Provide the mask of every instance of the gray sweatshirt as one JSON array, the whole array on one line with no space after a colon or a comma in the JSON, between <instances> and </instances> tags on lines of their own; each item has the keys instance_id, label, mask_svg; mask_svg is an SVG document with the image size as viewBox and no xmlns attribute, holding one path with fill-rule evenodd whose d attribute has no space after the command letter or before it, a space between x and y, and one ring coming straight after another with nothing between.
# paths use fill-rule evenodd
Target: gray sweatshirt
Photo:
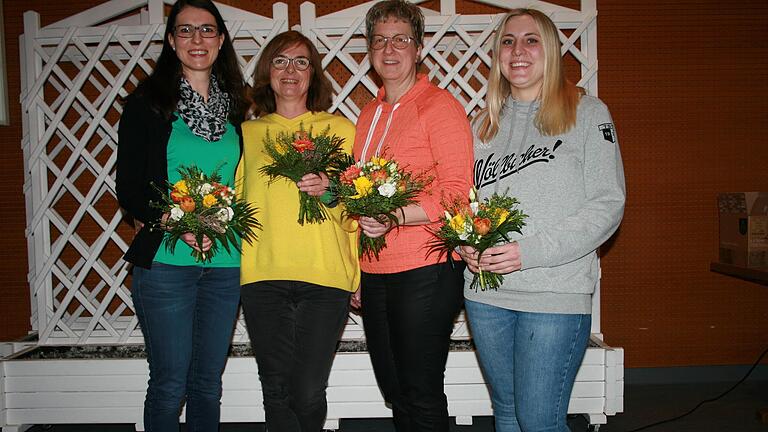
<instances>
[{"instance_id":1,"label":"gray sweatshirt","mask_svg":"<svg viewBox=\"0 0 768 432\"><path fill-rule=\"evenodd\" d=\"M556 136L542 136L533 123L539 103L525 103L508 99L501 115L499 131L494 139L485 144L475 137L474 180L481 198L488 197L495 192L505 193L520 200L520 209L529 216L521 234L511 233L510 239L519 243L522 269L505 275L503 284L498 291L476 291L468 287L473 275L468 269L465 274L465 297L470 300L519 311L549 313L586 314L591 313L591 298L599 278L599 262L596 250L617 228L622 218L625 200L624 174L616 132L608 109L598 98L583 95L579 103L575 127L564 134Z\"/></svg>"}]
</instances>

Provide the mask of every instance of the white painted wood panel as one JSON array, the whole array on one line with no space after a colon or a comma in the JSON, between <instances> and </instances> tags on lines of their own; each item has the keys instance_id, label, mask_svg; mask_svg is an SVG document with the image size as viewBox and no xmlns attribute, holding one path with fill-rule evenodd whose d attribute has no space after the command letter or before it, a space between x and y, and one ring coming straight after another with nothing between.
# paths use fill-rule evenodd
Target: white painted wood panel
<instances>
[{"instance_id":1,"label":"white painted wood panel","mask_svg":"<svg viewBox=\"0 0 768 432\"><path fill-rule=\"evenodd\" d=\"M107 248L126 251L129 239L122 239L115 230L123 217L118 208L99 214L105 200L114 202L115 121L122 109L117 100L136 86L139 76L148 73L160 49L164 8L175 0L113 0L42 28L39 15L31 11L24 15L25 34L21 37L23 137L32 326L39 335L39 345L92 345L142 343L126 282L127 268L124 262L108 262L101 258ZM0 361L0 427L38 423L141 423L141 408L148 370L144 359L110 359L106 360L26 360ZM440 0L440 11L425 9L427 31L422 59L431 79L460 100L468 114L482 108L487 80L480 71L490 64L491 29L499 15L457 15L454 0ZM371 2L318 17L313 3L301 4L299 29L316 43L323 57L323 65L345 71L343 82L332 81L335 96L332 110L355 120L361 109L348 95L376 91L365 52L362 18ZM588 349L574 387L568 411L587 414L598 423L623 409L623 351L603 345L600 330L600 286L593 297L593 340L599 347ZM389 416L375 382L367 352L338 354L329 381L329 427L334 427L333 419ZM581 64L579 84L597 96L596 1L582 0L580 11L535 0L474 0L502 7L533 6L549 12L561 32L563 50ZM221 4L245 76L251 76L261 47L279 32L287 29L288 9L284 3L274 3L272 17L262 17ZM456 351L449 354L445 385L451 414L465 419L491 413L487 392L474 353ZM223 422L263 421L260 388L254 359L231 358L224 375ZM87 218L103 231L95 241L87 242L77 234L77 227ZM347 339L362 338L362 318L351 314L343 335ZM468 339L470 335L462 315L454 328L453 339ZM233 343L246 343L248 338L242 318L236 325ZM59 212L57 207L74 203L77 211ZM65 259L64 255L80 254L77 260Z\"/></svg>"}]
</instances>

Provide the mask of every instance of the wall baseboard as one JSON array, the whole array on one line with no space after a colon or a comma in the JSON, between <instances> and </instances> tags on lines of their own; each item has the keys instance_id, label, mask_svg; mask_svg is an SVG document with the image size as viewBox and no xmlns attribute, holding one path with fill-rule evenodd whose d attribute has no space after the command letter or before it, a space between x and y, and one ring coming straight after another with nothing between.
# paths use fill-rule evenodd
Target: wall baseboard
<instances>
[{"instance_id":1,"label":"wall baseboard","mask_svg":"<svg viewBox=\"0 0 768 432\"><path fill-rule=\"evenodd\" d=\"M625 368L625 385L643 385L689 383L736 382L744 377L752 365L725 365L721 366L696 366L674 367L644 368ZM768 381L768 364L760 364L750 375L747 381Z\"/></svg>"}]
</instances>

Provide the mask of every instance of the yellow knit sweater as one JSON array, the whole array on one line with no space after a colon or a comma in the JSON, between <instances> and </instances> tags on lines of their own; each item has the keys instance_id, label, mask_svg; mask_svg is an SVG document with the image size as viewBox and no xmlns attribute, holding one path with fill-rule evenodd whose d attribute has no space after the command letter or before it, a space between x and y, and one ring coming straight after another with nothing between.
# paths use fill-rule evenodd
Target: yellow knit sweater
<instances>
[{"instance_id":1,"label":"yellow knit sweater","mask_svg":"<svg viewBox=\"0 0 768 432\"><path fill-rule=\"evenodd\" d=\"M357 221L342 217L342 207L328 209L329 219L319 224L312 223L298 224L299 199L297 186L290 180L281 178L269 184L269 178L260 172L259 168L272 161L264 151L264 138L268 130L272 139L281 131L292 133L302 125L306 131L312 128L316 135L330 125L330 134L345 138L344 149L350 153L354 142L354 125L346 118L322 112L316 113L308 112L291 120L274 113L242 124L244 145L243 155L237 176L240 181L242 197L259 208L257 216L264 229L258 233L258 240L251 245L243 241L241 265L241 284L245 284L267 280L285 280L300 281L354 292L358 288L360 275L357 247Z\"/></svg>"}]
</instances>

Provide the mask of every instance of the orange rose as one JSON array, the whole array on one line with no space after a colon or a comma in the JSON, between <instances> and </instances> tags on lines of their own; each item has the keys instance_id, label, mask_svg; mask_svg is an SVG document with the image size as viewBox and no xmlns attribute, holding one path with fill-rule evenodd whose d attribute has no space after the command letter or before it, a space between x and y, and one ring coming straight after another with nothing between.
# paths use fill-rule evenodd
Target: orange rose
<instances>
[{"instance_id":1,"label":"orange rose","mask_svg":"<svg viewBox=\"0 0 768 432\"><path fill-rule=\"evenodd\" d=\"M303 153L308 150L314 150L315 147L313 142L310 139L308 134L304 131L296 131L294 135L294 141L292 145L299 153Z\"/></svg>"},{"instance_id":2,"label":"orange rose","mask_svg":"<svg viewBox=\"0 0 768 432\"><path fill-rule=\"evenodd\" d=\"M194 211L196 206L194 201L191 197L187 196L186 196L181 199L179 206L185 213L188 213Z\"/></svg>"},{"instance_id":3,"label":"orange rose","mask_svg":"<svg viewBox=\"0 0 768 432\"><path fill-rule=\"evenodd\" d=\"M221 184L221 183L216 182L212 182L211 185L213 188L212 194L216 195L217 196L221 196L225 190L226 186Z\"/></svg>"},{"instance_id":4,"label":"orange rose","mask_svg":"<svg viewBox=\"0 0 768 432\"><path fill-rule=\"evenodd\" d=\"M175 189L171 192L170 196L173 202L175 203L179 203L186 194L182 192Z\"/></svg>"},{"instance_id":5,"label":"orange rose","mask_svg":"<svg viewBox=\"0 0 768 432\"><path fill-rule=\"evenodd\" d=\"M491 220L487 218L483 218L475 217L473 220L474 229L477 234L482 235L487 234L490 230L491 224Z\"/></svg>"},{"instance_id":6,"label":"orange rose","mask_svg":"<svg viewBox=\"0 0 768 432\"><path fill-rule=\"evenodd\" d=\"M311 140L307 139L301 139L299 140L295 140L292 145L298 152L303 154L305 151L310 150L314 150L315 147L313 142Z\"/></svg>"},{"instance_id":7,"label":"orange rose","mask_svg":"<svg viewBox=\"0 0 768 432\"><path fill-rule=\"evenodd\" d=\"M385 181L388 176L386 171L384 170L377 170L371 172L370 177L373 182L378 182Z\"/></svg>"},{"instance_id":8,"label":"orange rose","mask_svg":"<svg viewBox=\"0 0 768 432\"><path fill-rule=\"evenodd\" d=\"M354 180L360 176L361 170L357 165L352 165L346 169L340 176L340 181L344 184L348 185L352 185Z\"/></svg>"}]
</instances>

